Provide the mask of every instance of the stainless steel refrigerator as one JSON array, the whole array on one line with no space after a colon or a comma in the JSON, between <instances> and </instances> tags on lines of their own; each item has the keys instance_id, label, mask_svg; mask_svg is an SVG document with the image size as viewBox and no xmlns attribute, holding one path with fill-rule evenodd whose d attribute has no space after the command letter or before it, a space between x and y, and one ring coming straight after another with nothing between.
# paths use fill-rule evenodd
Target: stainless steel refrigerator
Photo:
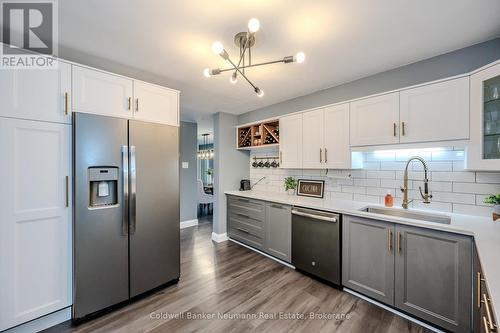
<instances>
[{"instance_id":1,"label":"stainless steel refrigerator","mask_svg":"<svg viewBox=\"0 0 500 333\"><path fill-rule=\"evenodd\" d=\"M79 113L73 113L73 131L74 223L73 318L78 319L127 300L162 285L178 280L180 271L179 170L179 135L177 127L159 124Z\"/></svg>"}]
</instances>

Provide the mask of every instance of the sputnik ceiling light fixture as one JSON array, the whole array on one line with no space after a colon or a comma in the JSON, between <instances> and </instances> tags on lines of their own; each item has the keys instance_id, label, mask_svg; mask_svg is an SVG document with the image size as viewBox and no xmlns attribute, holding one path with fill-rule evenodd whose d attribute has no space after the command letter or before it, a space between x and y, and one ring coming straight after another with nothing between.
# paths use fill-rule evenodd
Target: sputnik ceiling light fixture
<instances>
[{"instance_id":1,"label":"sputnik ceiling light fixture","mask_svg":"<svg viewBox=\"0 0 500 333\"><path fill-rule=\"evenodd\" d=\"M223 69L219 68L209 69L211 68L206 68L203 72L205 77L208 78L228 71L232 72L229 81L233 84L237 83L238 76L243 77L251 86L258 97L264 97L264 91L254 84L246 75L246 69L253 67L268 65L278 63L285 63L285 64L294 62L301 63L305 61L305 55L303 52L299 52L294 56L287 56L278 60L264 62L260 63L252 64L252 48L255 44L256 39L255 34L260 29L260 23L258 19L253 18L248 21L248 32L240 32L235 35L234 40L237 47L239 47L239 60L237 64L231 60L229 54L224 48L221 42L215 41L212 45L212 51L217 54L230 63L232 67Z\"/></svg>"}]
</instances>

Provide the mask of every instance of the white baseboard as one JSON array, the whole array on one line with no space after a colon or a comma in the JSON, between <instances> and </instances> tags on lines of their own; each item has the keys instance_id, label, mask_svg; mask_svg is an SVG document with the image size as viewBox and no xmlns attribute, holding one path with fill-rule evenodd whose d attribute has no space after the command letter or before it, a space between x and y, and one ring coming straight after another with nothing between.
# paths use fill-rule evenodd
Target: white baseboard
<instances>
[{"instance_id":1,"label":"white baseboard","mask_svg":"<svg viewBox=\"0 0 500 333\"><path fill-rule=\"evenodd\" d=\"M71 307L66 308L26 323L12 328L5 331L2 333L27 333L38 332L59 324L67 320L71 319Z\"/></svg>"},{"instance_id":2,"label":"white baseboard","mask_svg":"<svg viewBox=\"0 0 500 333\"><path fill-rule=\"evenodd\" d=\"M344 287L343 290L353 295L366 301L382 308L408 320L413 322L430 330L437 333L444 333L444 332L430 325L418 320L399 311L383 304L370 298L358 293L358 292L352 290Z\"/></svg>"},{"instance_id":3,"label":"white baseboard","mask_svg":"<svg viewBox=\"0 0 500 333\"><path fill-rule=\"evenodd\" d=\"M218 243L226 241L229 239L227 235L227 233L219 234L212 232L212 240Z\"/></svg>"},{"instance_id":4,"label":"white baseboard","mask_svg":"<svg viewBox=\"0 0 500 333\"><path fill-rule=\"evenodd\" d=\"M198 225L198 219L193 219L191 220L181 221L180 224L180 229L181 229Z\"/></svg>"},{"instance_id":5,"label":"white baseboard","mask_svg":"<svg viewBox=\"0 0 500 333\"><path fill-rule=\"evenodd\" d=\"M229 241L236 243L242 246L254 251L275 261L290 268L295 269L295 267L289 263L274 257L266 253L247 245L236 240L235 239L229 238Z\"/></svg>"}]
</instances>

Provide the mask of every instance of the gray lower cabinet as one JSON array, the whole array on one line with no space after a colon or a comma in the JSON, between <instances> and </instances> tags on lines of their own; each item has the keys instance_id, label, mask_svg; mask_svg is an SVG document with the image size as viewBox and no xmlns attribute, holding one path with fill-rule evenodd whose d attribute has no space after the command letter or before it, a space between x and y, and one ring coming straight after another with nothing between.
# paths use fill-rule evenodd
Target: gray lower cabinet
<instances>
[{"instance_id":1,"label":"gray lower cabinet","mask_svg":"<svg viewBox=\"0 0 500 333\"><path fill-rule=\"evenodd\" d=\"M234 196L228 196L227 209L228 235L232 238L260 250L264 250L265 244L266 214L265 207L265 203L261 201L242 198Z\"/></svg>"},{"instance_id":2,"label":"gray lower cabinet","mask_svg":"<svg viewBox=\"0 0 500 333\"><path fill-rule=\"evenodd\" d=\"M393 244L394 224L380 221L357 217L349 216L344 216L343 222L342 261L342 284L347 287L392 306L394 302L394 248Z\"/></svg>"},{"instance_id":3,"label":"gray lower cabinet","mask_svg":"<svg viewBox=\"0 0 500 333\"><path fill-rule=\"evenodd\" d=\"M396 230L397 253L395 263L395 307L454 332L471 332L472 300L472 239L467 236L421 228L397 225Z\"/></svg>"},{"instance_id":4,"label":"gray lower cabinet","mask_svg":"<svg viewBox=\"0 0 500 333\"><path fill-rule=\"evenodd\" d=\"M291 262L291 206L256 200L235 196L228 196L227 212L228 232L229 237L240 242L267 253L286 262Z\"/></svg>"},{"instance_id":5,"label":"gray lower cabinet","mask_svg":"<svg viewBox=\"0 0 500 333\"><path fill-rule=\"evenodd\" d=\"M271 255L287 262L291 262L291 206L272 203L266 203L266 219L265 242L265 251Z\"/></svg>"},{"instance_id":6,"label":"gray lower cabinet","mask_svg":"<svg viewBox=\"0 0 500 333\"><path fill-rule=\"evenodd\" d=\"M470 332L472 328L472 238L463 235L357 217L344 216L343 231L342 281L345 286L429 322L453 332Z\"/></svg>"}]
</instances>

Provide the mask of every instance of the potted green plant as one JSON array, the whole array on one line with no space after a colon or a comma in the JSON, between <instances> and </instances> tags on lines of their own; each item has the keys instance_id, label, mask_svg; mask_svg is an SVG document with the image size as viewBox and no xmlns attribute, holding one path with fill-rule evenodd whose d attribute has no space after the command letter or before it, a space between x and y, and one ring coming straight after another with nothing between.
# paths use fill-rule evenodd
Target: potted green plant
<instances>
[{"instance_id":1,"label":"potted green plant","mask_svg":"<svg viewBox=\"0 0 500 333\"><path fill-rule=\"evenodd\" d=\"M492 194L484 199L484 203L491 204L493 205L493 219L495 220L498 218L500 218L500 194Z\"/></svg>"},{"instance_id":2,"label":"potted green plant","mask_svg":"<svg viewBox=\"0 0 500 333\"><path fill-rule=\"evenodd\" d=\"M292 177L288 177L284 179L284 183L285 191L288 193L286 194L292 195L294 194L297 187L297 180L296 180Z\"/></svg>"}]
</instances>

